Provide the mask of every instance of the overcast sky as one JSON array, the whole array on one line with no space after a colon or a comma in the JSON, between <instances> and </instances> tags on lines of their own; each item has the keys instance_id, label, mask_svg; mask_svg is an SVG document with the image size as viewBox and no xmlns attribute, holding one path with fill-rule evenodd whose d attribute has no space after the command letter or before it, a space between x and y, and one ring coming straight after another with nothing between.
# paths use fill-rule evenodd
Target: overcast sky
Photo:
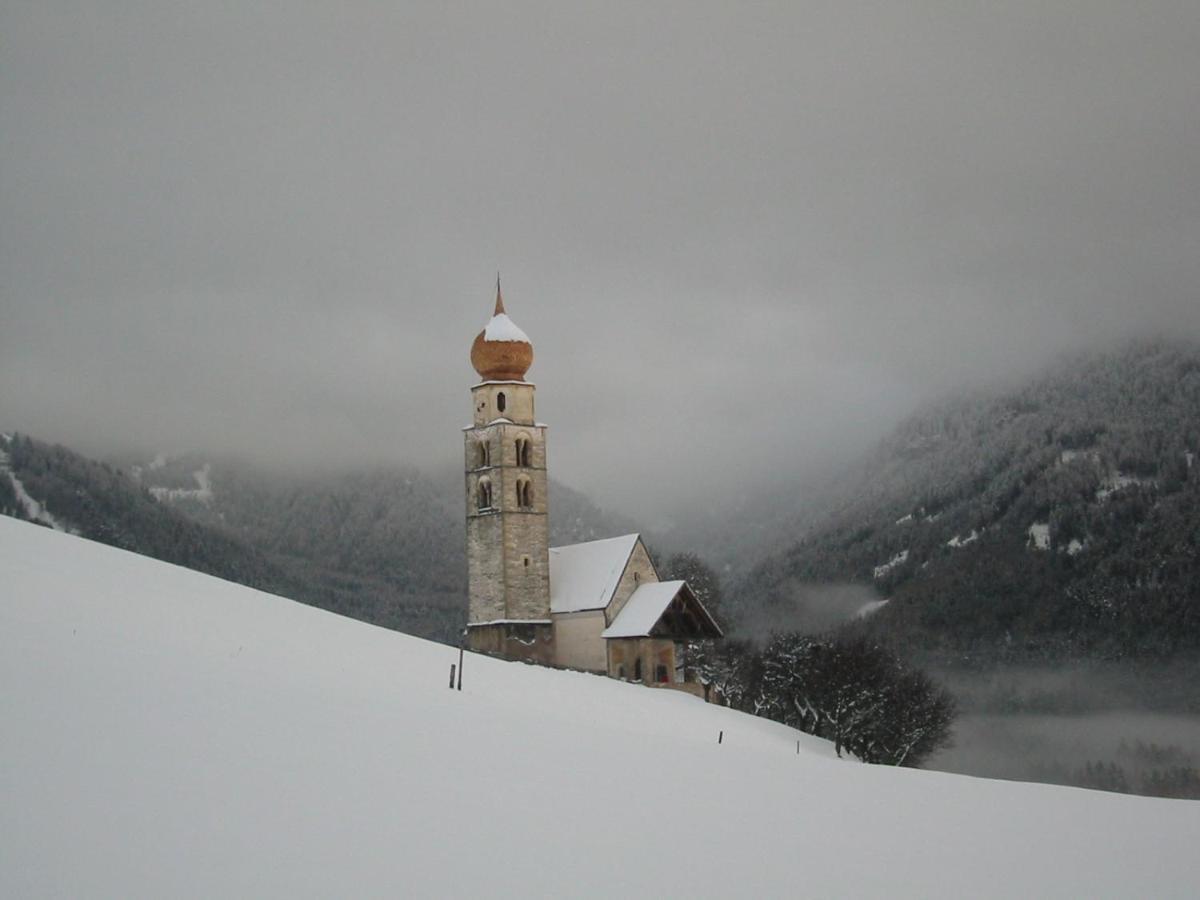
<instances>
[{"instance_id":1,"label":"overcast sky","mask_svg":"<svg viewBox=\"0 0 1200 900\"><path fill-rule=\"evenodd\" d=\"M299 462L458 461L469 410L469 345L490 314L496 269L502 270L509 314L534 339L540 418L550 423L551 473L616 508L643 515L713 485L721 497L778 471L800 475L876 438L927 397L1034 369L1059 352L1150 330L1200 335L1200 4L1143 2L658 4L166 3L20 3L0 1L0 425L99 453L128 448L254 452Z\"/></svg>"}]
</instances>

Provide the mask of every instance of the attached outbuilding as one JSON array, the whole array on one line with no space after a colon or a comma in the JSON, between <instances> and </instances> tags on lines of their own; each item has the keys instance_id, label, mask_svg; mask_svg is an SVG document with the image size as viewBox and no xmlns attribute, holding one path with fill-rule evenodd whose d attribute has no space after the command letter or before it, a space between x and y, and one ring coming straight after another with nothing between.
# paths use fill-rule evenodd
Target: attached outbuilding
<instances>
[{"instance_id":1,"label":"attached outbuilding","mask_svg":"<svg viewBox=\"0 0 1200 900\"><path fill-rule=\"evenodd\" d=\"M723 636L720 628L685 581L662 582L638 533L550 549L551 617L555 631L556 663L565 667L607 674L616 678L669 686L685 684L686 663L683 648L688 642Z\"/></svg>"}]
</instances>

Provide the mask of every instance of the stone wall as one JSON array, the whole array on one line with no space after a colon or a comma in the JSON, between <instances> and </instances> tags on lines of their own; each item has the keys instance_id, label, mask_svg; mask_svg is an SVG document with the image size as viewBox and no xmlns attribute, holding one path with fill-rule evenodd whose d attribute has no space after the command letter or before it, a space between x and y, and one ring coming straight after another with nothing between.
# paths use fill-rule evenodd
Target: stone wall
<instances>
[{"instance_id":1,"label":"stone wall","mask_svg":"<svg viewBox=\"0 0 1200 900\"><path fill-rule=\"evenodd\" d=\"M476 623L520 619L549 619L549 563L548 482L546 468L546 428L532 424L532 384L497 382L478 385L472 390L476 403L476 426L464 428L464 507L466 526L469 608L469 622ZM489 425L487 403L493 403L501 392L507 396L505 418L521 418L522 424L499 422ZM484 478L491 484L491 507L479 509L479 487ZM518 485L528 480L530 504L522 508L518 496ZM518 456L518 439L528 441L528 466ZM487 453L481 453L481 444L486 445Z\"/></svg>"},{"instance_id":2,"label":"stone wall","mask_svg":"<svg viewBox=\"0 0 1200 900\"><path fill-rule=\"evenodd\" d=\"M658 582L659 578L651 560L640 538L636 543L607 610L607 622L611 624L640 584Z\"/></svg>"},{"instance_id":3,"label":"stone wall","mask_svg":"<svg viewBox=\"0 0 1200 900\"><path fill-rule=\"evenodd\" d=\"M535 386L526 382L485 382L472 387L473 409L473 424L479 427L499 418L506 418L516 423L531 425L535 423L534 404ZM504 396L504 410L500 409L500 395Z\"/></svg>"},{"instance_id":4,"label":"stone wall","mask_svg":"<svg viewBox=\"0 0 1200 900\"><path fill-rule=\"evenodd\" d=\"M550 599L548 537L548 517L544 514L515 512L503 514L503 558L504 592L507 599L506 619L548 619L550 615Z\"/></svg>"},{"instance_id":5,"label":"stone wall","mask_svg":"<svg viewBox=\"0 0 1200 900\"><path fill-rule=\"evenodd\" d=\"M673 641L669 639L642 637L644 638L631 638L608 639L608 673L610 677L637 680L637 660L641 660L642 682L651 683L656 681L657 666L665 666L668 682L674 682L676 677L675 664L675 646Z\"/></svg>"},{"instance_id":6,"label":"stone wall","mask_svg":"<svg viewBox=\"0 0 1200 900\"><path fill-rule=\"evenodd\" d=\"M497 513L484 516L471 516L467 521L468 596L469 600L468 622L486 622L506 618L504 583L502 567L503 557L497 550L503 539L501 516Z\"/></svg>"},{"instance_id":7,"label":"stone wall","mask_svg":"<svg viewBox=\"0 0 1200 900\"><path fill-rule=\"evenodd\" d=\"M514 660L527 661L545 665L555 665L553 626L548 622L540 623L501 623L468 627L467 646L472 651Z\"/></svg>"}]
</instances>

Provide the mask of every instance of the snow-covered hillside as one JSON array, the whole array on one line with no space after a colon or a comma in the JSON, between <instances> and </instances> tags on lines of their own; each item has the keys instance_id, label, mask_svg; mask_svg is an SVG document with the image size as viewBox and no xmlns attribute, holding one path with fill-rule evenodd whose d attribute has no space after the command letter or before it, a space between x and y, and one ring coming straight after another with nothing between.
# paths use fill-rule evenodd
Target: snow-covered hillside
<instances>
[{"instance_id":1,"label":"snow-covered hillside","mask_svg":"<svg viewBox=\"0 0 1200 900\"><path fill-rule=\"evenodd\" d=\"M779 727L684 695L470 656L462 693L446 689L455 651L44 528L0 517L0 889L4 897L425 896L941 896L1193 896L1200 874L1193 848L1200 826L1200 805L863 765L835 759L827 746Z\"/></svg>"}]
</instances>

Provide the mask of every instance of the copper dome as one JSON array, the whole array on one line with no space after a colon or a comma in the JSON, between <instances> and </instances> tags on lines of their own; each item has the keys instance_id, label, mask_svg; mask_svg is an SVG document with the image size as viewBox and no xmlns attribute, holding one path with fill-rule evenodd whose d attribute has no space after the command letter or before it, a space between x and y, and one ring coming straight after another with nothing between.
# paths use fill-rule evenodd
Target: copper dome
<instances>
[{"instance_id":1,"label":"copper dome","mask_svg":"<svg viewBox=\"0 0 1200 900\"><path fill-rule=\"evenodd\" d=\"M504 308L498 279L496 303L494 314L487 327L477 335L473 343L470 356L471 362L481 378L486 381L522 381L533 361L533 348L528 338L507 315Z\"/></svg>"}]
</instances>

